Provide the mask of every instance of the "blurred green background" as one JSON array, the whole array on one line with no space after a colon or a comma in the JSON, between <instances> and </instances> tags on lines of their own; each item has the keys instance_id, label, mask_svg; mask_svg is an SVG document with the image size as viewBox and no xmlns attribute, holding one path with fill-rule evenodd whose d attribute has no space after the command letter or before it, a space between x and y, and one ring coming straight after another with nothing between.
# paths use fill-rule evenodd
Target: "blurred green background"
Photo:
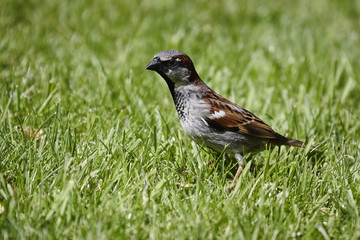
<instances>
[{"instance_id":1,"label":"blurred green background","mask_svg":"<svg viewBox=\"0 0 360 240\"><path fill-rule=\"evenodd\" d=\"M360 87L359 83L360 51L360 2L335 0L273 1L169 1L107 0L101 1L1 0L0 5L0 144L2 153L0 165L0 226L2 239L43 238L67 239L158 238L210 239L215 238L257 239L322 238L357 239L360 235L359 199L359 181ZM170 94L164 81L157 74L143 70L156 53L168 49L179 49L191 57L201 78L218 93L253 112L280 133L326 147L325 158L319 165L306 158L306 150L283 149L280 157L269 152L259 154L255 160L266 164L257 174L245 171L235 191L229 196L224 190L231 178L230 166L219 164L214 172L202 165L215 156L192 143L181 131ZM28 127L46 132L38 140L25 136L24 129ZM178 169L188 169L188 175Z\"/></svg>"}]
</instances>

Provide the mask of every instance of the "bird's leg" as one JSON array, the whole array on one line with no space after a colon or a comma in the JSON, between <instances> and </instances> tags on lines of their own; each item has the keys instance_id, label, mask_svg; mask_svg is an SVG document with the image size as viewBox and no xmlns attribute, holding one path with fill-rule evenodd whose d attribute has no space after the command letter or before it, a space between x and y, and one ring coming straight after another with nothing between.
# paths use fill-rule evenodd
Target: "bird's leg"
<instances>
[{"instance_id":1,"label":"bird's leg","mask_svg":"<svg viewBox=\"0 0 360 240\"><path fill-rule=\"evenodd\" d=\"M237 180L240 175L242 171L243 165L244 165L243 156L241 154L237 153L236 155L235 153L235 157L239 164L239 167L233 180L229 188L231 190L236 184Z\"/></svg>"}]
</instances>

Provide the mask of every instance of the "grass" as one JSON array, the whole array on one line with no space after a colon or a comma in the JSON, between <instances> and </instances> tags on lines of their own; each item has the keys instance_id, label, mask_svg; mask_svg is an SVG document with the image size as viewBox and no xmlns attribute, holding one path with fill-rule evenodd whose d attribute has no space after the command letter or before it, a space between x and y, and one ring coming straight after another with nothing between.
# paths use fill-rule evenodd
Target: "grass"
<instances>
[{"instance_id":1,"label":"grass","mask_svg":"<svg viewBox=\"0 0 360 240\"><path fill-rule=\"evenodd\" d=\"M119 1L74 1L2 0L0 4L0 160L0 234L2 239L277 239L356 239L360 237L359 111L360 91L360 33L359 28L360 6L358 1L225 1ZM231 181L233 165L221 157L212 169L204 164L215 157L213 153L191 142L181 129L170 94L164 81L154 73L143 70L155 53L167 49L179 49L190 55L202 79L216 91L256 114L282 134L314 144L320 144L324 149L324 158L309 158L309 149L282 148L279 155L277 149L260 153L250 159L234 191L230 194L224 192ZM251 163L256 169L250 171Z\"/></svg>"}]
</instances>

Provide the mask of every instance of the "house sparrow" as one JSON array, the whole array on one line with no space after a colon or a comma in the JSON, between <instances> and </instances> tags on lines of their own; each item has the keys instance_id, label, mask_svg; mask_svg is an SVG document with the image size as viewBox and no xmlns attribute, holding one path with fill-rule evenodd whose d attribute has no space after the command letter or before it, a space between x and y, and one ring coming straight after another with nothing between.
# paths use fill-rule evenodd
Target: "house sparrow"
<instances>
[{"instance_id":1,"label":"house sparrow","mask_svg":"<svg viewBox=\"0 0 360 240\"><path fill-rule=\"evenodd\" d=\"M156 71L166 82L171 92L182 127L187 135L199 144L203 144L219 153L225 149L226 153L233 157L238 161L239 165L237 172L230 186L230 189L234 187L237 179L241 173L244 164L243 159L244 154L261 151L268 147L269 148L282 145L301 147L306 146L303 142L282 136L276 132L267 124L250 112L245 109L226 99L215 92L202 81L198 75L190 58L182 52L177 50L167 50L157 53L151 62L147 65L145 69Z\"/></svg>"}]
</instances>

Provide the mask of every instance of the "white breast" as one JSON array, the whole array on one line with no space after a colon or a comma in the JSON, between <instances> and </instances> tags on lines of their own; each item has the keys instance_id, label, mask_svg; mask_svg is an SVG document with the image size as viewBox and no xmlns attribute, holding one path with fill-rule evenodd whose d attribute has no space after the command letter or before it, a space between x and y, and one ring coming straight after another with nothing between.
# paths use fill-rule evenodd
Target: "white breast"
<instances>
[{"instance_id":1,"label":"white breast","mask_svg":"<svg viewBox=\"0 0 360 240\"><path fill-rule=\"evenodd\" d=\"M209 106L202 98L202 93L197 86L191 85L186 85L177 87L174 92L176 100L175 101L176 108L179 116L180 122L186 134L196 141L201 138L204 133L204 130L208 128L206 123L202 117L209 114L210 110Z\"/></svg>"}]
</instances>

